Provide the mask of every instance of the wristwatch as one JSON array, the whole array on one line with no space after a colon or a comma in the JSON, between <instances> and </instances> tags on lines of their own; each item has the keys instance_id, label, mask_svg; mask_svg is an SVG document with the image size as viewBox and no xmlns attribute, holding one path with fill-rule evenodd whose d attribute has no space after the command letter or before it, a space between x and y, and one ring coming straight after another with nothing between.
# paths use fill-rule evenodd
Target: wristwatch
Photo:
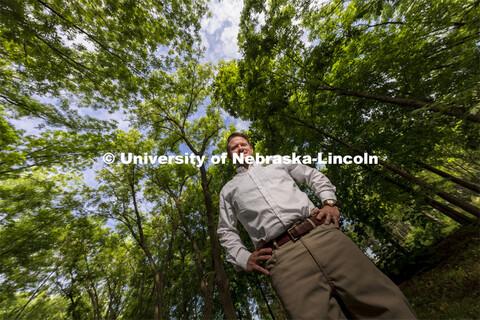
<instances>
[{"instance_id":1,"label":"wristwatch","mask_svg":"<svg viewBox=\"0 0 480 320\"><path fill-rule=\"evenodd\" d=\"M326 205L330 206L331 207L337 206L337 201L332 199L328 199L324 201L323 204Z\"/></svg>"}]
</instances>

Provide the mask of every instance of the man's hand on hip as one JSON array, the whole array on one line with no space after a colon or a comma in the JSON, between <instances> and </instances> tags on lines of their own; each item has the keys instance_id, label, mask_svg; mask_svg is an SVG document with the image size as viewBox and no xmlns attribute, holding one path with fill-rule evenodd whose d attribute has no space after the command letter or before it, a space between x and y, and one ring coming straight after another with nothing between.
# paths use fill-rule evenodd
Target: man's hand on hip
<instances>
[{"instance_id":1,"label":"man's hand on hip","mask_svg":"<svg viewBox=\"0 0 480 320\"><path fill-rule=\"evenodd\" d=\"M255 272L255 271L263 273L266 275L270 275L269 271L260 266L259 263L266 261L267 261L271 258L272 248L262 248L263 246L262 245L250 255L247 262L246 269L249 272Z\"/></svg>"},{"instance_id":2,"label":"man's hand on hip","mask_svg":"<svg viewBox=\"0 0 480 320\"><path fill-rule=\"evenodd\" d=\"M337 206L332 207L328 206L325 206L321 209L312 209L310 214L314 215L316 214L317 219L320 220L325 216L325 220L324 224L329 225L332 219L333 219L334 223L337 228L340 228L339 223L340 212Z\"/></svg>"}]
</instances>

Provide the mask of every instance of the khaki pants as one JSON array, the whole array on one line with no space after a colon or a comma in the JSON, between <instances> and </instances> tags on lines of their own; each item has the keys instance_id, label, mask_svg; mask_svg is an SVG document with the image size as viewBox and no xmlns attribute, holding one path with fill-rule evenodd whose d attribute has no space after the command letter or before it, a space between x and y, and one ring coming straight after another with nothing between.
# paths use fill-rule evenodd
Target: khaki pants
<instances>
[{"instance_id":1,"label":"khaki pants","mask_svg":"<svg viewBox=\"0 0 480 320\"><path fill-rule=\"evenodd\" d=\"M290 318L299 319L416 319L415 313L397 286L376 267L351 240L332 224L318 226L312 231L295 242L290 241L274 251L266 266L269 271L272 284Z\"/></svg>"}]
</instances>

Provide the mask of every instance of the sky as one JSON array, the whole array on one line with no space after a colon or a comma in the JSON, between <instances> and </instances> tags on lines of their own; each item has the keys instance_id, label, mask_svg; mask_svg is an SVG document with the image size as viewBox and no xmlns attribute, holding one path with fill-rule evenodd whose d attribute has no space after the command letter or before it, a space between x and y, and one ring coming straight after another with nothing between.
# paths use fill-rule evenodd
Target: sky
<instances>
[{"instance_id":1,"label":"sky","mask_svg":"<svg viewBox=\"0 0 480 320\"><path fill-rule=\"evenodd\" d=\"M229 60L233 58L237 59L241 57L238 49L237 40L237 35L239 31L239 25L241 12L243 8L243 1L235 0L228 0L218 1L209 2L209 9L211 12L211 17L205 17L201 23L201 35L203 44L207 49L205 57L207 61L216 62L220 60Z\"/></svg>"},{"instance_id":2,"label":"sky","mask_svg":"<svg viewBox=\"0 0 480 320\"><path fill-rule=\"evenodd\" d=\"M209 9L211 13L211 17L204 17L201 23L201 31L202 45L206 47L205 57L205 61L215 63L221 60L227 61L233 59L239 59L241 56L237 42L241 12L243 8L243 1L235 0L226 0L218 1L209 2ZM222 111L222 116L227 126L233 122L238 130L244 130L248 129L250 122L231 117L228 113Z\"/></svg>"}]
</instances>

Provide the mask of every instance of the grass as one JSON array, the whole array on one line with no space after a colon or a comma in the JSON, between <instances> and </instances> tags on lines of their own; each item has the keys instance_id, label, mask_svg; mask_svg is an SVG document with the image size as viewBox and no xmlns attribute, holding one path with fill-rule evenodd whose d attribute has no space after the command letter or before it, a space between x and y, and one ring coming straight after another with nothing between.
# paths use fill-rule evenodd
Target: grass
<instances>
[{"instance_id":1,"label":"grass","mask_svg":"<svg viewBox=\"0 0 480 320\"><path fill-rule=\"evenodd\" d=\"M399 286L415 310L420 319L480 319L480 234L478 225L473 225L462 229L449 236L436 247L436 253L442 262L433 268L403 283Z\"/></svg>"}]
</instances>

